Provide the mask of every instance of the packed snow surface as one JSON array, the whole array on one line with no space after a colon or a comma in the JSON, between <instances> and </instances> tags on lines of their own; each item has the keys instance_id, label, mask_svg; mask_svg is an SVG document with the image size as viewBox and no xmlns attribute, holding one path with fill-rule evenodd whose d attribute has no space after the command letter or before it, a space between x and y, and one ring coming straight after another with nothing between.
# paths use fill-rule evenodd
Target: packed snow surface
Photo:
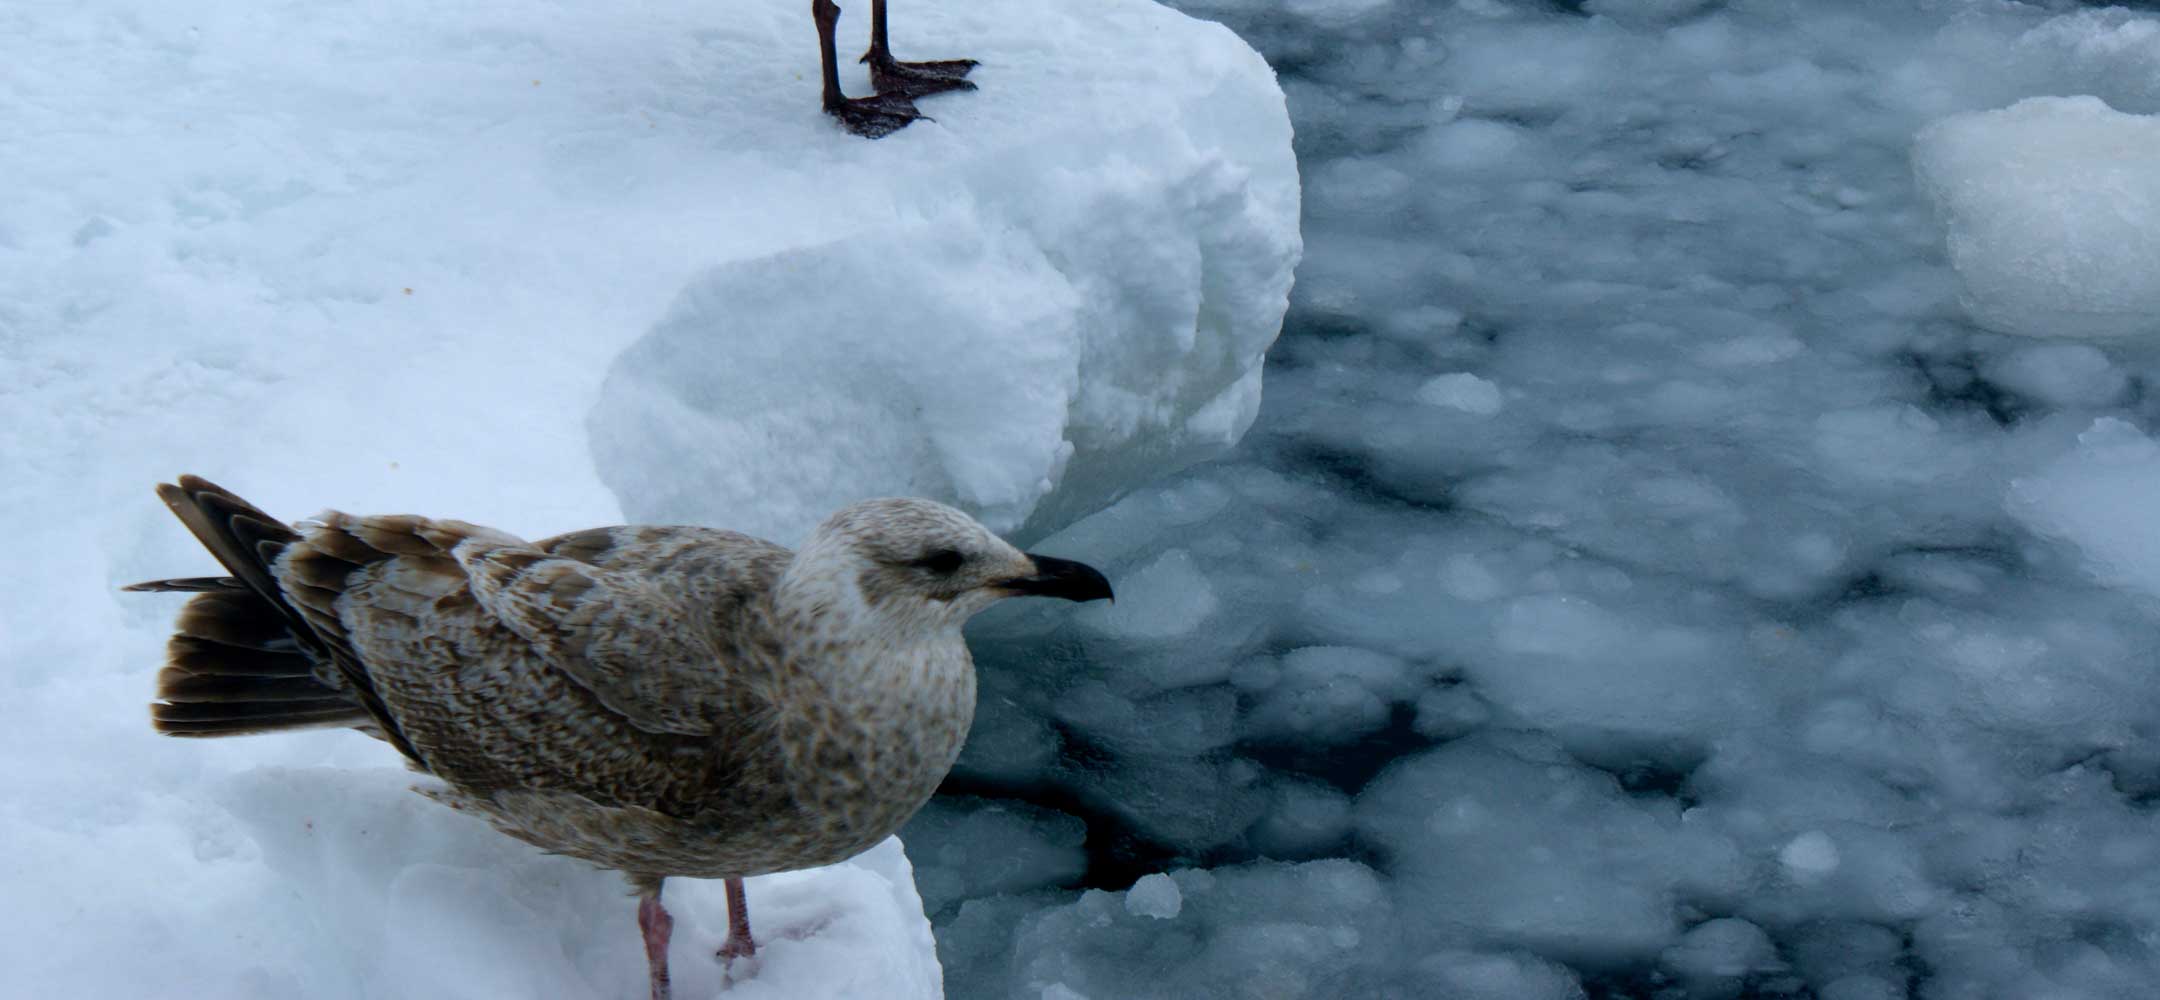
<instances>
[{"instance_id":1,"label":"packed snow surface","mask_svg":"<svg viewBox=\"0 0 2160 1000\"><path fill-rule=\"evenodd\" d=\"M817 110L816 32L802 0L640 3L160 3L99 0L0 7L0 179L0 511L13 527L0 594L0 889L0 993L12 996L642 996L645 980L632 899L618 876L537 852L415 795L385 746L347 732L185 743L153 737L144 706L178 600L115 592L140 579L215 571L149 487L180 472L201 473L290 518L328 507L466 518L531 537L628 519L692 521L792 541L837 505L866 495L915 492L960 502L1006 530L1041 533L1235 441L1257 412L1261 355L1278 331L1298 250L1298 187L1283 96L1265 62L1228 30L1141 0L894 3L892 34L904 57L979 57L979 92L925 100L929 121L874 143L848 136ZM936 997L941 977L909 862L895 842L828 870L751 881L761 966L731 997ZM1071 878L1080 868L1080 823L1025 808L953 819L962 832L1043 842L1001 870L924 883L938 900ZM676 995L715 995L726 916L719 884L674 880ZM868 4L852 4L841 26L849 91L864 94Z\"/></svg>"}]
</instances>

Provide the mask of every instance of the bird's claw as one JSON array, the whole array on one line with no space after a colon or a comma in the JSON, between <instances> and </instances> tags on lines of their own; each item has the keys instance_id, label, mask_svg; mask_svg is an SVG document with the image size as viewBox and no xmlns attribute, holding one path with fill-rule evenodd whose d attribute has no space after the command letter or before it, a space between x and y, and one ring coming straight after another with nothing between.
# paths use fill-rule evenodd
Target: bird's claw
<instances>
[{"instance_id":1,"label":"bird's claw","mask_svg":"<svg viewBox=\"0 0 2160 1000\"><path fill-rule=\"evenodd\" d=\"M724 980L729 983L743 981L755 975L759 966L754 942L747 938L739 939L732 936L716 950L716 957L722 965Z\"/></svg>"}]
</instances>

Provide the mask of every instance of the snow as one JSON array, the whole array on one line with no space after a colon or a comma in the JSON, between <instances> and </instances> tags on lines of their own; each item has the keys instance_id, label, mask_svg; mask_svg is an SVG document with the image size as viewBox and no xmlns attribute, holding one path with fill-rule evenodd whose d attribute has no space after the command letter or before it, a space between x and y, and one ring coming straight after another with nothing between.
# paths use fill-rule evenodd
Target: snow
<instances>
[{"instance_id":1,"label":"snow","mask_svg":"<svg viewBox=\"0 0 2160 1000\"><path fill-rule=\"evenodd\" d=\"M2149 337L2160 333L2160 177L2151 167L2160 160L2160 116L2121 113L2096 96L2034 97L2002 109L1954 114L1925 128L1916 139L1914 162L1919 181L1946 222L1949 254L1962 282L1965 305L1979 323L2005 332L2044 337Z\"/></svg>"},{"instance_id":2,"label":"snow","mask_svg":"<svg viewBox=\"0 0 2160 1000\"><path fill-rule=\"evenodd\" d=\"M1227 30L1143 1L895 4L894 43L905 55L980 57L979 92L924 101L930 121L874 143L847 136L817 111L814 26L800 0L450 6L414 2L172 5L101 0L0 10L0 100L11 138L0 151L0 454L0 509L14 526L0 610L0 839L8 843L0 958L7 994L255 996L642 996L645 964L622 879L535 851L415 795L386 747L351 733L178 744L151 735L143 709L177 601L115 592L140 579L212 571L209 559L150 494L152 482L196 471L292 518L324 508L464 517L531 537L628 519L693 521L791 540L837 505L873 493L918 493L960 502L1005 531L1038 536L1237 441L1258 410L1261 356L1278 332L1299 247L1297 177L1283 97L1264 61ZM750 881L761 956L726 996L936 997L942 982L926 915L977 895L1071 881L1084 865L1079 820L1001 803L959 814L943 803L924 819L1011 848L1000 868L926 851L921 888L897 840L832 868ZM726 911L718 883L671 880L676 996L717 996ZM869 8L849 5L842 46L860 46ZM844 84L866 94L866 73L849 60Z\"/></svg>"}]
</instances>

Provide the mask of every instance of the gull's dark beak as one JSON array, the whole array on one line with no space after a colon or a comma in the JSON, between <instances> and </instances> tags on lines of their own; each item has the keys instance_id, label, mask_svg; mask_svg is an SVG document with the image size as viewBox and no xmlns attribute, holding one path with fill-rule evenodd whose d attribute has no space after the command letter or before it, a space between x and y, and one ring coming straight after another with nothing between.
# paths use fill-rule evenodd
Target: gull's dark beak
<instances>
[{"instance_id":1,"label":"gull's dark beak","mask_svg":"<svg viewBox=\"0 0 2160 1000\"><path fill-rule=\"evenodd\" d=\"M1032 575L1000 581L1000 586L1018 595L1054 597L1080 602L1115 598L1109 583L1099 571L1083 563L1027 553L1037 571Z\"/></svg>"}]
</instances>

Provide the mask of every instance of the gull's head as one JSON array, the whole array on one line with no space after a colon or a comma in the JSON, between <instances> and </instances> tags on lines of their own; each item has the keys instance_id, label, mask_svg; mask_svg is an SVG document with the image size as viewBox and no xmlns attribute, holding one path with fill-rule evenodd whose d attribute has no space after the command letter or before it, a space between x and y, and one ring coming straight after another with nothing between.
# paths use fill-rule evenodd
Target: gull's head
<instances>
[{"instance_id":1,"label":"gull's head","mask_svg":"<svg viewBox=\"0 0 2160 1000\"><path fill-rule=\"evenodd\" d=\"M1034 595L1084 601L1112 598L1111 586L1099 571L1080 563L1022 552L959 510L926 499L886 498L855 502L829 517L800 549L781 586L818 606L813 611L849 616L855 623L933 629L958 628L967 618L1005 597Z\"/></svg>"}]
</instances>

